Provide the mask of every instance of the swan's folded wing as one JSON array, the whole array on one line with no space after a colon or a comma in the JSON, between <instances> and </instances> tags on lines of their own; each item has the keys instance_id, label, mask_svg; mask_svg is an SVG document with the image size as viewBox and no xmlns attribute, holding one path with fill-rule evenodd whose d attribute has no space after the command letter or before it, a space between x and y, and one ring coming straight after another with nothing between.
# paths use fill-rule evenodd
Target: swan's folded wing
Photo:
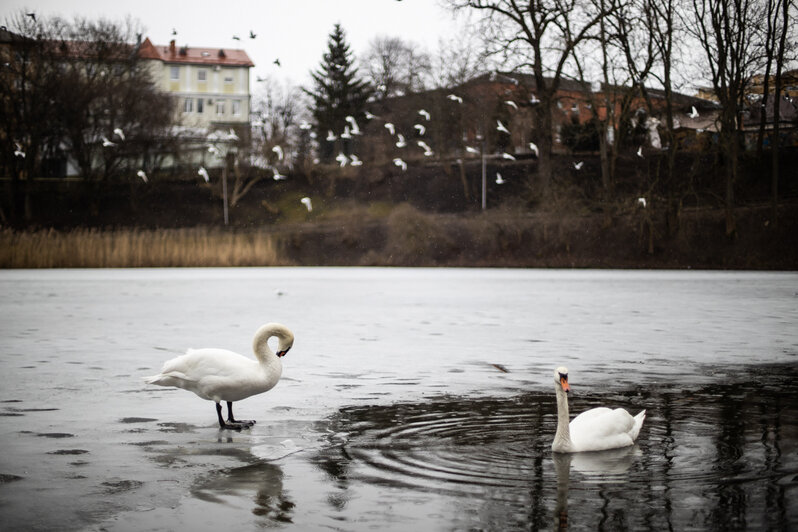
<instances>
[{"instance_id":1,"label":"swan's folded wing","mask_svg":"<svg viewBox=\"0 0 798 532\"><path fill-rule=\"evenodd\" d=\"M634 419L626 410L619 408L615 410L603 407L599 407L585 411L572 420L570 424L570 431L572 440L581 439L599 440L606 438L612 438L620 434L627 435L634 425Z\"/></svg>"}]
</instances>

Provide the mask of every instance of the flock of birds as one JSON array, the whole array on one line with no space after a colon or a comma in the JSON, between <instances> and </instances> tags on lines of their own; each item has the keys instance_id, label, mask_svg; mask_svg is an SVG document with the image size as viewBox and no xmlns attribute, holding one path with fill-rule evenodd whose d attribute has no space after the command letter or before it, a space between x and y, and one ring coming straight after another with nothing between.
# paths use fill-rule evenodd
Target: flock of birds
<instances>
[{"instance_id":1,"label":"flock of birds","mask_svg":"<svg viewBox=\"0 0 798 532\"><path fill-rule=\"evenodd\" d=\"M335 142L339 139L348 140L363 134L354 116L349 115L345 117L346 124L342 133L338 134L329 129L325 142ZM347 165L358 167L363 165L363 161L354 153L346 154L341 150L335 158L341 168ZM385 120L384 127L395 140L395 146L401 149L409 146L406 137L398 131L393 123ZM122 128L113 128L113 135L119 139L116 143L103 135L101 139L103 148L114 148L119 141L125 141L125 135ZM415 144L422 150L425 157L430 157L436 154L423 138L418 138ZM413 130L418 137L424 137L427 130L425 123L418 122L413 125ZM285 154L281 145L275 145L271 148L279 163L285 159ZM269 165L275 181L285 180L287 176L281 173L276 165ZM309 122L304 121L298 126L302 130L311 130L308 135L317 142L317 136ZM392 163L403 171L407 170L409 164L401 157L394 157ZM217 157L221 157L221 150L211 141L207 147L209 153ZM495 128L498 132L508 135L512 135L511 131L498 119ZM517 158L506 151L490 157L513 161ZM209 172L201 165L197 173L206 183L210 182ZM479 149L466 145L464 149L466 153L487 157ZM457 94L451 93L445 98L457 104L463 104L463 98ZM416 112L426 123L430 121L431 115L426 109L420 109ZM19 142L15 142L15 156L24 158L26 154ZM539 157L539 151L535 142L528 142L528 148L535 157ZM145 183L149 182L148 176L142 168L135 173ZM230 141L239 140L232 128L223 140ZM497 170L494 183L501 185L507 182ZM312 211L310 199L304 196L301 201L308 211ZM511 99L503 102L514 110L518 111L518 104ZM693 119L701 116L693 105L688 116ZM572 162L574 170L578 171L582 169L584 161ZM364 116L369 121L380 118L366 110ZM541 102L533 92L528 102L533 105ZM635 154L643 159L643 148L641 145ZM248 38L255 39L258 35L250 29ZM27 13L27 16L36 21L36 13ZM273 63L279 67L281 62L277 57ZM237 35L233 35L232 39L238 41L242 39ZM640 198L639 202L645 207L645 198ZM172 27L172 35L177 36L177 30ZM262 82L267 80L258 76L257 81ZM506 78L517 84L517 80ZM315 158L314 163L320 162Z\"/></svg>"},{"instance_id":2,"label":"flock of birds","mask_svg":"<svg viewBox=\"0 0 798 532\"><path fill-rule=\"evenodd\" d=\"M189 349L185 354L166 361L159 374L143 378L146 383L189 390L204 400L214 401L220 430L238 430L251 428L255 424L255 420L236 420L233 413L233 402L271 390L278 382L282 373L282 359L294 345L294 335L284 324L268 323L257 329L253 341L254 360L231 351L217 348ZM555 453L593 452L633 446L645 419L645 409L634 416L621 408L612 409L604 407L593 408L583 412L570 421L569 415L568 396L570 389L567 367L558 367L554 373L558 420L557 427L551 447ZM272 337L277 338L277 353L273 352L268 343ZM222 401L227 405L227 420L222 414Z\"/></svg>"}]
</instances>

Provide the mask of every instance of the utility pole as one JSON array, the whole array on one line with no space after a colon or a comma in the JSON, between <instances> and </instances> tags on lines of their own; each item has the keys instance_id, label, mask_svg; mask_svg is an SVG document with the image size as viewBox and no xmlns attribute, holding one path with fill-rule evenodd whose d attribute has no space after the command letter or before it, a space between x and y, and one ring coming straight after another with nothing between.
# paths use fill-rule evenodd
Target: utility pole
<instances>
[{"instance_id":1,"label":"utility pole","mask_svg":"<svg viewBox=\"0 0 798 532\"><path fill-rule=\"evenodd\" d=\"M233 154L228 152L226 155L222 175L223 199L224 226L227 226L229 222L228 207L227 180L228 168Z\"/></svg>"}]
</instances>

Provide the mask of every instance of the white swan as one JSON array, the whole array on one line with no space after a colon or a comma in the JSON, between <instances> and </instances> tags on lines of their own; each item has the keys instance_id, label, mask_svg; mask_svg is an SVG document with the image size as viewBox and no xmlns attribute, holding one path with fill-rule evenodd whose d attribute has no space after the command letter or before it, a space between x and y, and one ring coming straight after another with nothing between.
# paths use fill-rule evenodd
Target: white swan
<instances>
[{"instance_id":1,"label":"white swan","mask_svg":"<svg viewBox=\"0 0 798 532\"><path fill-rule=\"evenodd\" d=\"M201 398L215 402L218 419L221 428L238 430L252 426L256 421L235 420L232 411L232 402L268 391L278 382L282 372L281 359L293 345L294 337L289 329L279 323L268 323L259 328L253 339L253 349L257 361L228 350L214 348L188 349L186 353L165 362L160 374L144 378L145 383L182 388L193 392ZM268 340L272 337L278 337L277 354L273 353L268 345ZM220 401L227 401L228 417L227 422L222 418Z\"/></svg>"},{"instance_id":2,"label":"white swan","mask_svg":"<svg viewBox=\"0 0 798 532\"><path fill-rule=\"evenodd\" d=\"M599 451L624 447L633 445L645 420L645 409L633 417L624 409L611 409L603 407L593 408L582 413L569 422L569 414L567 394L570 390L567 367L559 367L554 372L558 411L558 424L552 447L552 451L568 453L590 451Z\"/></svg>"}]
</instances>

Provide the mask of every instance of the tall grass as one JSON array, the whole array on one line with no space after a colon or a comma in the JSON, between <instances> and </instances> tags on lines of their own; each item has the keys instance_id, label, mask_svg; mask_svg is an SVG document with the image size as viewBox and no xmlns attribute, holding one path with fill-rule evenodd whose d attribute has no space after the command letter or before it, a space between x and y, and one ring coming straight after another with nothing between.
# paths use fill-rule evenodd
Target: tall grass
<instances>
[{"instance_id":1,"label":"tall grass","mask_svg":"<svg viewBox=\"0 0 798 532\"><path fill-rule=\"evenodd\" d=\"M63 232L52 230L18 232L7 229L0 231L0 268L93 268L116 267L186 267L267 266L284 265L289 262L281 257L277 240L273 235L265 231L235 232L205 228L186 228L181 229L146 230L130 229L111 230L79 229Z\"/></svg>"}]
</instances>

